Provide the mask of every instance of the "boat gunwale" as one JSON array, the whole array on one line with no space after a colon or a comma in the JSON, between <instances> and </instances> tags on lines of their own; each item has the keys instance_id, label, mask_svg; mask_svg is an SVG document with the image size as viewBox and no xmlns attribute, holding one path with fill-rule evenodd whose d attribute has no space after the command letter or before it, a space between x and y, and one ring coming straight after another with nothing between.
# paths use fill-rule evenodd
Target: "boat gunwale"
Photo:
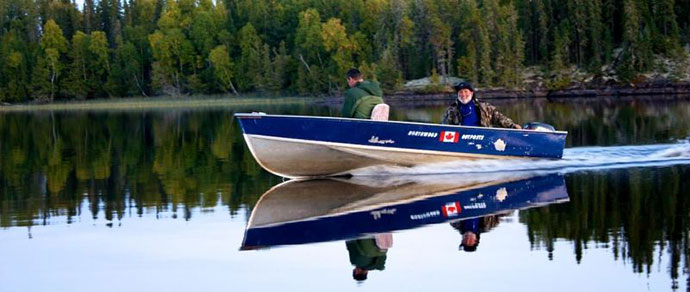
<instances>
[{"instance_id":1,"label":"boat gunwale","mask_svg":"<svg viewBox=\"0 0 690 292\"><path fill-rule=\"evenodd\" d=\"M443 124L429 123L405 121L394 121L390 120L384 121L352 118L338 117L316 116L294 115L280 115L260 113L235 113L234 116L238 118L254 118L267 117L290 118L322 119L329 119L353 121L357 121L361 122L363 121L377 123L391 123L413 125L436 126L459 128L478 129L486 130L487 129L503 131L513 131L525 133L537 133L550 134L567 135L568 131L555 130L553 131L537 131L524 129L502 128L457 125Z\"/></svg>"}]
</instances>

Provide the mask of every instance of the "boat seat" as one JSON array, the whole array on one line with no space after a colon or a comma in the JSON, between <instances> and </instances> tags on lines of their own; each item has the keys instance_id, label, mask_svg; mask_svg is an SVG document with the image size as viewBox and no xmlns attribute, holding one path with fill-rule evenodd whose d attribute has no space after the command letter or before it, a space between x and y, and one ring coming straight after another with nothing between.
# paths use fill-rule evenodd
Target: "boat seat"
<instances>
[{"instance_id":1,"label":"boat seat","mask_svg":"<svg viewBox=\"0 0 690 292\"><path fill-rule=\"evenodd\" d=\"M373 109L371 115L371 120L387 121L389 117L389 106L384 103L380 103L382 104L377 104Z\"/></svg>"}]
</instances>

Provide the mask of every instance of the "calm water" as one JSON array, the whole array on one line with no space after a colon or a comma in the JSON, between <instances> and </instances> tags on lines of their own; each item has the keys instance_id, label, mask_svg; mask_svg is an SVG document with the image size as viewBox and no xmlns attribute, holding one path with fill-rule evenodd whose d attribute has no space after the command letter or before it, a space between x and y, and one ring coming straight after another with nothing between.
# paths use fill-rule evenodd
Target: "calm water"
<instances>
[{"instance_id":1,"label":"calm water","mask_svg":"<svg viewBox=\"0 0 690 292\"><path fill-rule=\"evenodd\" d=\"M514 291L542 290L583 291L688 291L690 252L690 102L607 102L551 103L544 101L495 102L502 111L519 122L544 121L569 132L564 159L555 162L458 164L411 168L388 168L358 175L352 179L288 182L261 169L246 148L240 130L232 116L234 109L201 111L0 113L0 291L275 291L386 291L394 288L401 291L439 290ZM445 106L394 106L393 120L439 122ZM280 114L333 115L340 110L323 106L297 105L277 107L263 106L248 109ZM365 282L354 281L352 262L366 263L371 270ZM474 252L460 245L467 231L480 235Z\"/></svg>"}]
</instances>

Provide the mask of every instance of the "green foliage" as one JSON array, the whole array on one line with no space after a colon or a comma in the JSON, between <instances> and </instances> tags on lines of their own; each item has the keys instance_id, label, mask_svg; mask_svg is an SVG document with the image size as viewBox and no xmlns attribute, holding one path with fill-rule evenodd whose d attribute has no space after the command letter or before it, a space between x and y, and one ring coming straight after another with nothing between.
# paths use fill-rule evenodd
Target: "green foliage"
<instances>
[{"instance_id":1,"label":"green foliage","mask_svg":"<svg viewBox=\"0 0 690 292\"><path fill-rule=\"evenodd\" d=\"M550 89L563 89L568 87L571 81L567 66L568 63L567 58L570 41L566 32L567 30L567 23L564 23L561 30L556 30L556 37L552 54L551 61L549 65L550 78L547 82L547 87Z\"/></svg>"},{"instance_id":2,"label":"green foliage","mask_svg":"<svg viewBox=\"0 0 690 292\"><path fill-rule=\"evenodd\" d=\"M248 22L239 32L239 40L241 53L238 64L238 72L244 72L238 76L237 82L240 90L245 91L263 87L264 78L262 75L262 54L263 44L252 24Z\"/></svg>"},{"instance_id":3,"label":"green foliage","mask_svg":"<svg viewBox=\"0 0 690 292\"><path fill-rule=\"evenodd\" d=\"M329 90L333 90L333 86L337 86L341 87L345 85L344 77L347 71L355 65L354 55L358 52L359 48L355 39L348 36L345 28L342 24L341 20L337 18L332 18L322 25L321 36L326 52L330 53L330 62L326 62L329 85Z\"/></svg>"},{"instance_id":4,"label":"green foliage","mask_svg":"<svg viewBox=\"0 0 690 292\"><path fill-rule=\"evenodd\" d=\"M402 72L398 69L397 65L396 58L392 53L390 49L384 50L384 52L379 64L375 69L376 74L377 78L381 85L382 89L387 90L394 90L401 86L403 82L402 76Z\"/></svg>"},{"instance_id":5,"label":"green foliage","mask_svg":"<svg viewBox=\"0 0 690 292\"><path fill-rule=\"evenodd\" d=\"M211 51L209 55L209 59L214 69L215 77L220 87L223 91L228 92L231 88L235 93L236 91L232 82L232 78L234 77L234 64L231 59L228 52L226 46L222 45L218 46Z\"/></svg>"},{"instance_id":6,"label":"green foliage","mask_svg":"<svg viewBox=\"0 0 690 292\"><path fill-rule=\"evenodd\" d=\"M22 101L28 97L30 90L29 77L28 73L30 64L31 52L27 50L26 43L20 39L20 34L15 28L0 38L0 101L7 101L11 102L18 101Z\"/></svg>"},{"instance_id":7,"label":"green foliage","mask_svg":"<svg viewBox=\"0 0 690 292\"><path fill-rule=\"evenodd\" d=\"M66 95L74 97L78 99L85 99L90 91L90 83L88 79L91 77L90 72L90 68L88 62L90 61L89 54L89 36L81 31L77 31L73 36L72 41L71 48L69 52L69 56L72 62L69 67L68 75L66 78L65 90Z\"/></svg>"},{"instance_id":8,"label":"green foliage","mask_svg":"<svg viewBox=\"0 0 690 292\"><path fill-rule=\"evenodd\" d=\"M62 31L58 25L52 19L47 21L43 28L44 33L40 41L40 45L41 51L38 58L34 72L35 73L33 82L35 87L34 92L37 98L53 100L56 96L60 88L60 84L64 66L60 59L67 50L67 41L64 37Z\"/></svg>"},{"instance_id":9,"label":"green foliage","mask_svg":"<svg viewBox=\"0 0 690 292\"><path fill-rule=\"evenodd\" d=\"M85 0L79 9L70 1L0 0L0 100L12 102L33 99L75 98L79 99L118 96L225 92L231 89L226 81L220 81L210 55L215 48L223 45L234 64L232 81L239 91L294 92L309 96L345 90L343 74L351 67L363 64L389 91L404 80L426 77L434 70L444 78L455 75L481 86L521 87L522 65L536 65L556 75L571 67L594 74L609 74L601 68L613 69L621 81L627 82L658 67L655 60L663 58L679 65L661 67L676 79L688 78L682 67L685 56L683 49L690 39L690 9L674 0L532 0L462 0L291 1L131 0Z\"/></svg>"}]
</instances>

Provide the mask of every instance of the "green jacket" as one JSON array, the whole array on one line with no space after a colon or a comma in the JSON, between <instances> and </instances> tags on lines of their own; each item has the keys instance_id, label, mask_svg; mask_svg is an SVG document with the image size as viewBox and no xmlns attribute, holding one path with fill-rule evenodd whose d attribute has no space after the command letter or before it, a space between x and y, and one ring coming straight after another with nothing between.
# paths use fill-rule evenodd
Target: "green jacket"
<instances>
[{"instance_id":1,"label":"green jacket","mask_svg":"<svg viewBox=\"0 0 690 292\"><path fill-rule=\"evenodd\" d=\"M480 117L479 118L481 127L492 127L515 128L516 124L512 120L501 113L492 105L488 103L479 101L473 97L472 102L476 105L479 110ZM445 124L460 125L462 120L458 109L458 102L457 100L448 107L443 117L442 123Z\"/></svg>"},{"instance_id":2,"label":"green jacket","mask_svg":"<svg viewBox=\"0 0 690 292\"><path fill-rule=\"evenodd\" d=\"M375 239L370 238L368 239L360 239L347 241L346 244L349 254L351 265L368 270L384 270L385 268L386 255L387 251L383 251L377 247Z\"/></svg>"},{"instance_id":3,"label":"green jacket","mask_svg":"<svg viewBox=\"0 0 690 292\"><path fill-rule=\"evenodd\" d=\"M354 87L348 89L345 93L345 99L342 111L342 117L356 118L369 119L374 106L384 102L382 97L383 93L378 84L370 81L358 82Z\"/></svg>"}]
</instances>

